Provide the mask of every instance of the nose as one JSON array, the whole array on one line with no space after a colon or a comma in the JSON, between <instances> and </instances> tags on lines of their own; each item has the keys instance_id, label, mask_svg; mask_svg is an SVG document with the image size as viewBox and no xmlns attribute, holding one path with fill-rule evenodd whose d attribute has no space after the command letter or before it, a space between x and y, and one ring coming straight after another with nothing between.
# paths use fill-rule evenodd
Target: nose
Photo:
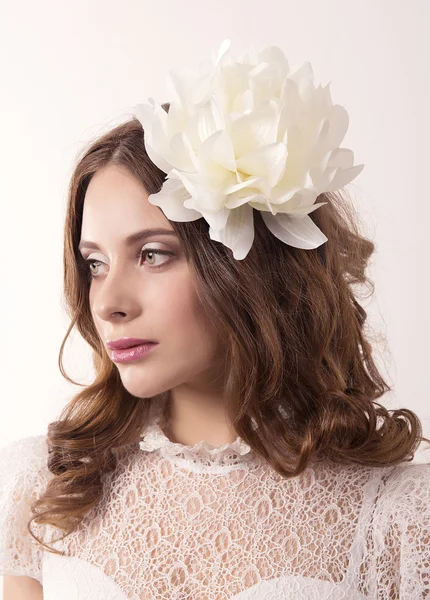
<instances>
[{"instance_id":1,"label":"nose","mask_svg":"<svg viewBox=\"0 0 430 600\"><path fill-rule=\"evenodd\" d=\"M138 286L132 275L126 271L126 267L119 264L110 268L108 273L101 281L94 283L90 291L90 295L92 298L92 311L99 319L108 322L135 318L141 310L137 295Z\"/></svg>"}]
</instances>

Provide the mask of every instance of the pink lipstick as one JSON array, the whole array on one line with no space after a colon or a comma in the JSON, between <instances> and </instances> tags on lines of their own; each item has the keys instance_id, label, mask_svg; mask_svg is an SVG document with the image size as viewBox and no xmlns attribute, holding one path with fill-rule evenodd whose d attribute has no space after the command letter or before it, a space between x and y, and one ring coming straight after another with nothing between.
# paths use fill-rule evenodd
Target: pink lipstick
<instances>
[{"instance_id":1,"label":"pink lipstick","mask_svg":"<svg viewBox=\"0 0 430 600\"><path fill-rule=\"evenodd\" d=\"M131 337L123 337L117 340L106 341L106 346L112 350L112 360L118 363L135 361L141 358L145 355L157 345L157 342Z\"/></svg>"},{"instance_id":2,"label":"pink lipstick","mask_svg":"<svg viewBox=\"0 0 430 600\"><path fill-rule=\"evenodd\" d=\"M122 349L114 349L112 352L112 360L119 363L130 362L140 359L153 349L158 344L154 343L148 343L144 344L138 345Z\"/></svg>"}]
</instances>

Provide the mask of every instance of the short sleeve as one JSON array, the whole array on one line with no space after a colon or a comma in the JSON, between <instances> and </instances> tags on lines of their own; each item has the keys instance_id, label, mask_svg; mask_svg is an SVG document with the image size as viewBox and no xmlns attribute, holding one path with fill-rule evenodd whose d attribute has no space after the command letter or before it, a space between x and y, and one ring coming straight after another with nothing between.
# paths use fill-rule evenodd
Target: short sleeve
<instances>
[{"instance_id":1,"label":"short sleeve","mask_svg":"<svg viewBox=\"0 0 430 600\"><path fill-rule=\"evenodd\" d=\"M43 547L35 541L28 531L27 524L31 517L30 506L42 492L46 485L49 472L47 466L48 451L46 441L46 436L31 436L14 442L0 449L0 575L25 575L36 579L42 584L42 553Z\"/></svg>"},{"instance_id":2,"label":"short sleeve","mask_svg":"<svg viewBox=\"0 0 430 600\"><path fill-rule=\"evenodd\" d=\"M401 599L418 600L430 597L430 464L409 464L398 465L390 472L377 503L372 531L372 559L368 569L368 576L373 597L383 600Z\"/></svg>"}]
</instances>

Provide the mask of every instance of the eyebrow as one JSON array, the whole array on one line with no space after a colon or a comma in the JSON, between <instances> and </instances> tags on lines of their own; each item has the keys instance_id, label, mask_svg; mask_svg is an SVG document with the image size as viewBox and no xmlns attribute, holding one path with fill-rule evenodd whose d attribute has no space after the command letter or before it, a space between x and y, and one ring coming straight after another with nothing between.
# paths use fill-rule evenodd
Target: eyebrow
<instances>
[{"instance_id":1,"label":"eyebrow","mask_svg":"<svg viewBox=\"0 0 430 600\"><path fill-rule=\"evenodd\" d=\"M142 230L128 236L125 240L126 245L130 246L137 242L152 236L159 235L177 236L176 232L172 230L160 228L150 228L148 229ZM81 240L78 247L80 251L83 247L90 249L100 250L100 247L96 243L89 241Z\"/></svg>"}]
</instances>

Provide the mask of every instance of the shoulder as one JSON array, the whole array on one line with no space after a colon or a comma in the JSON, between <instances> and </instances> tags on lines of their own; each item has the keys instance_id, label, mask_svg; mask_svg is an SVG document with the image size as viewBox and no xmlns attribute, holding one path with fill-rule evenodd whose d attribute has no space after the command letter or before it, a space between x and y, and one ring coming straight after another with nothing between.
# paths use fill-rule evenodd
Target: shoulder
<instances>
[{"instance_id":1,"label":"shoulder","mask_svg":"<svg viewBox=\"0 0 430 600\"><path fill-rule=\"evenodd\" d=\"M416 464L412 463L402 464L393 467L385 481L383 493L386 500L397 502L400 507L405 499L412 502L421 500L425 502L427 499L427 510L430 510L430 463Z\"/></svg>"},{"instance_id":2,"label":"shoulder","mask_svg":"<svg viewBox=\"0 0 430 600\"><path fill-rule=\"evenodd\" d=\"M38 487L37 483L42 484L48 476L49 472L47 463L48 459L48 449L45 435L38 435L22 438L12 442L0 448L0 488L4 493L7 488L14 488L21 485L27 487Z\"/></svg>"},{"instance_id":3,"label":"shoulder","mask_svg":"<svg viewBox=\"0 0 430 600\"><path fill-rule=\"evenodd\" d=\"M41 550L36 546L27 529L31 514L31 505L44 490L50 474L47 463L48 457L48 449L45 436L31 436L14 441L0 448L0 575L25 575L36 579L41 582L42 578L41 565Z\"/></svg>"},{"instance_id":4,"label":"shoulder","mask_svg":"<svg viewBox=\"0 0 430 600\"><path fill-rule=\"evenodd\" d=\"M375 526L380 532L385 534L396 531L398 536L401 532L409 538L413 531L417 541L430 535L430 464L419 464L403 463L394 467L385 479L378 499L375 514Z\"/></svg>"},{"instance_id":5,"label":"shoulder","mask_svg":"<svg viewBox=\"0 0 430 600\"><path fill-rule=\"evenodd\" d=\"M423 598L428 590L430 555L429 543L430 535L430 464L403 463L392 468L384 479L380 494L377 501L372 521L370 554L367 569L372 585L376 586L375 598L379 591L386 590L387 581L396 582L394 592L396 597L413 598Z\"/></svg>"}]
</instances>

